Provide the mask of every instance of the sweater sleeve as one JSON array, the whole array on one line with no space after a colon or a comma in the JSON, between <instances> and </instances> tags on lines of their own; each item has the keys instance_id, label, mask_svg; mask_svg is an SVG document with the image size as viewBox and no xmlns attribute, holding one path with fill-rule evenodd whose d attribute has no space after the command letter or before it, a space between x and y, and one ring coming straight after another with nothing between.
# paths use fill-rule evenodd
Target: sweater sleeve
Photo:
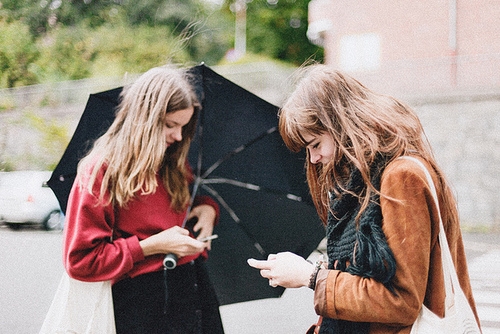
<instances>
[{"instance_id":1,"label":"sweater sleeve","mask_svg":"<svg viewBox=\"0 0 500 334\"><path fill-rule=\"evenodd\" d=\"M317 313L327 317L359 322L383 323L396 326L407 326L412 325L417 316L425 297L429 268L431 247L436 241L437 231L433 231L432 222L436 220L436 212L431 194L423 173L408 161L398 160L388 165L382 176L381 191L386 197L382 196L380 200L383 218L382 227L387 239L388 244L395 256L397 268L394 280L395 294L391 293L384 285L373 279L366 278L335 270L322 270L318 278L315 293L315 308Z\"/></svg>"},{"instance_id":2,"label":"sweater sleeve","mask_svg":"<svg viewBox=\"0 0 500 334\"><path fill-rule=\"evenodd\" d=\"M99 281L115 279L125 274L133 268L134 263L145 259L137 237L119 238L112 240L115 217L112 205L106 205L98 204L97 197L89 193L85 188L80 186L77 178L73 187L69 198L66 218L63 251L63 262L67 272L73 278L84 281ZM100 185L96 184L95 189Z\"/></svg>"}]
</instances>

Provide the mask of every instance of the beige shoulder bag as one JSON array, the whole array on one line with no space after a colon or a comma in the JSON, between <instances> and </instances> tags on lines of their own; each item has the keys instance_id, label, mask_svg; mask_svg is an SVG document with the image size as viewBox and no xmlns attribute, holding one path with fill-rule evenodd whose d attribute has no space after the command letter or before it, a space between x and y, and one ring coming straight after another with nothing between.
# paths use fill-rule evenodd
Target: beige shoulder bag
<instances>
[{"instance_id":1,"label":"beige shoulder bag","mask_svg":"<svg viewBox=\"0 0 500 334\"><path fill-rule=\"evenodd\" d=\"M440 213L439 204L435 187L432 179L424 164L417 159L412 157L405 156L401 158L412 160L424 171L435 202L436 207L439 214L440 224L439 240L441 251L446 295L445 300L445 317L441 318L435 314L423 304L418 317L412 327L411 334L424 334L455 333L480 334L481 332L477 323L473 312L467 299L460 286L457 274L452 259L444 229Z\"/></svg>"}]
</instances>

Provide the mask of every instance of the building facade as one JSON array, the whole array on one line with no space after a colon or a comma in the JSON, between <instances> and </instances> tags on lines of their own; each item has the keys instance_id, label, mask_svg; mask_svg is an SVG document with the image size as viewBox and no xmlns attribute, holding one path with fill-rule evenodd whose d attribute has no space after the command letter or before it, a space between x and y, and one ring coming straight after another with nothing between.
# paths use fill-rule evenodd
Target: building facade
<instances>
[{"instance_id":1,"label":"building facade","mask_svg":"<svg viewBox=\"0 0 500 334\"><path fill-rule=\"evenodd\" d=\"M500 0L431 0L425 1L403 0L312 0L309 4L309 25L308 36L311 41L324 47L326 62L352 74L370 87L392 93L418 93L481 90L499 90L500 84Z\"/></svg>"}]
</instances>

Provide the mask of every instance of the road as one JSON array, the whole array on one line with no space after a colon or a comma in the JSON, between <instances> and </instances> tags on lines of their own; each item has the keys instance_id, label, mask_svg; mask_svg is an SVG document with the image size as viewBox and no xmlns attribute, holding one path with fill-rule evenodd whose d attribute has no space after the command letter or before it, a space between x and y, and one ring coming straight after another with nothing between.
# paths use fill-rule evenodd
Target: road
<instances>
[{"instance_id":1,"label":"road","mask_svg":"<svg viewBox=\"0 0 500 334\"><path fill-rule=\"evenodd\" d=\"M479 316L481 321L483 334L496 334L500 333L500 236L493 234L464 234L464 242L466 246L467 257L469 265L469 273L471 278L471 282Z\"/></svg>"},{"instance_id":2,"label":"road","mask_svg":"<svg viewBox=\"0 0 500 334\"><path fill-rule=\"evenodd\" d=\"M62 232L47 232L35 227L24 228L17 231L13 231L4 226L0 226L0 257L2 265L0 273L0 332L11 334L33 334L38 332L49 307L62 274L61 252ZM313 295L311 290L304 288L300 289L287 289L280 299L269 299L223 306L221 308L222 319L227 334L248 334L263 333L284 334L303 333L317 318L313 310ZM464 234L472 283L484 334L500 334L500 235Z\"/></svg>"}]
</instances>

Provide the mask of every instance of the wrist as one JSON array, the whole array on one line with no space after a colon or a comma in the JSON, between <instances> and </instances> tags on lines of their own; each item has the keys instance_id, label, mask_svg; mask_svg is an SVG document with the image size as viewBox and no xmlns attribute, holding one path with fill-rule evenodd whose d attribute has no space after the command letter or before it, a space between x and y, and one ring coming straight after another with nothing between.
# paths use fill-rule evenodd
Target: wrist
<instances>
[{"instance_id":1,"label":"wrist","mask_svg":"<svg viewBox=\"0 0 500 334\"><path fill-rule=\"evenodd\" d=\"M315 290L316 285L316 281L318 274L318 273L323 267L324 260L323 259L323 255L321 255L316 262L314 266L314 268L309 277L308 286L310 289Z\"/></svg>"},{"instance_id":2,"label":"wrist","mask_svg":"<svg viewBox=\"0 0 500 334\"><path fill-rule=\"evenodd\" d=\"M139 241L139 244L142 250L145 257L161 253L161 252L157 247L157 246L152 237L150 237Z\"/></svg>"},{"instance_id":3,"label":"wrist","mask_svg":"<svg viewBox=\"0 0 500 334\"><path fill-rule=\"evenodd\" d=\"M142 250L144 257L146 257L150 255L154 254L154 252L149 242L148 243L146 239L139 241L139 244Z\"/></svg>"}]
</instances>

